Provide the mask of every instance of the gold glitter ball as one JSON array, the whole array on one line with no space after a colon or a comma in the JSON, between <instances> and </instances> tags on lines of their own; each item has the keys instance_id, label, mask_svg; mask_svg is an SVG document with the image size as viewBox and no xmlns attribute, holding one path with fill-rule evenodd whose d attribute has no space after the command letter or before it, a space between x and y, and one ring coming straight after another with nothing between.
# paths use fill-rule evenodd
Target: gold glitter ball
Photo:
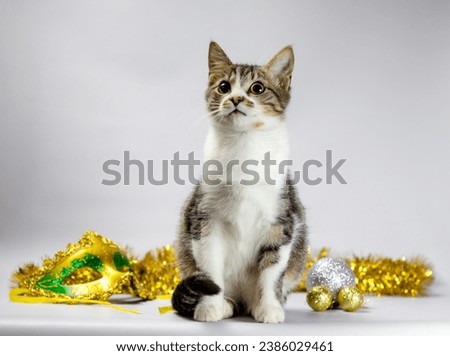
<instances>
[{"instance_id":1,"label":"gold glitter ball","mask_svg":"<svg viewBox=\"0 0 450 356\"><path fill-rule=\"evenodd\" d=\"M308 305L315 311L324 311L328 309L332 304L333 300L332 295L328 288L324 286L315 286L308 292L306 297Z\"/></svg>"},{"instance_id":2,"label":"gold glitter ball","mask_svg":"<svg viewBox=\"0 0 450 356\"><path fill-rule=\"evenodd\" d=\"M355 311L359 309L363 305L364 301L364 294L357 288L353 286L349 286L341 289L338 294L338 302L340 308L346 311Z\"/></svg>"}]
</instances>

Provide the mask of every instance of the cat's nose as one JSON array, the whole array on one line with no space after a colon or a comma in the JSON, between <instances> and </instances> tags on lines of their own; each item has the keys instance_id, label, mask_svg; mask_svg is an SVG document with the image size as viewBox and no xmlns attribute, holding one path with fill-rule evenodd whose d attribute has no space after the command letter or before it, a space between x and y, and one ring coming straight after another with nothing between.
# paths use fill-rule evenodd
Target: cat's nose
<instances>
[{"instance_id":1,"label":"cat's nose","mask_svg":"<svg viewBox=\"0 0 450 356\"><path fill-rule=\"evenodd\" d=\"M234 105L236 108L240 102L244 101L244 97L242 96L237 96L239 97L234 97L230 98L230 100Z\"/></svg>"}]
</instances>

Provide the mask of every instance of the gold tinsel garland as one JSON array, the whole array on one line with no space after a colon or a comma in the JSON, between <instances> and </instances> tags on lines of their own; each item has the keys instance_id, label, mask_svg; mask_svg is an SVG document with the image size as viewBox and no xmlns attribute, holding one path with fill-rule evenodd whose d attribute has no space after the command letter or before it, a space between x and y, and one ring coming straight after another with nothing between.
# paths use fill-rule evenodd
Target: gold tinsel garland
<instances>
[{"instance_id":1,"label":"gold tinsel garland","mask_svg":"<svg viewBox=\"0 0 450 356\"><path fill-rule=\"evenodd\" d=\"M353 271L355 275L356 287L363 293L373 294L379 296L387 295L396 296L407 296L412 297L425 295L428 287L432 284L434 277L431 266L423 258L415 257L408 260L404 257L397 259L369 255L366 257L359 257L355 256L345 258L345 260ZM309 270L319 259L329 256L329 250L323 247L315 257L310 251L308 258L305 271L300 283L295 291L302 292L306 291L306 277Z\"/></svg>"},{"instance_id":2,"label":"gold tinsel garland","mask_svg":"<svg viewBox=\"0 0 450 356\"><path fill-rule=\"evenodd\" d=\"M133 273L131 280L130 294L134 295L143 299L152 300L165 296L170 295L174 292L175 288L181 280L179 273L173 248L169 245L147 253L142 260L132 259Z\"/></svg>"},{"instance_id":3,"label":"gold tinsel garland","mask_svg":"<svg viewBox=\"0 0 450 356\"><path fill-rule=\"evenodd\" d=\"M27 264L19 268L12 276L13 288L10 293L10 299L15 302L36 303L46 302L59 303L84 303L109 304L107 301L112 294L130 294L146 300L168 297L172 294L180 279L173 248L168 246L148 252L142 260L131 257L122 249L110 240L92 231L87 231L77 244L68 244L66 251L57 252L53 259L45 259L41 266ZM431 284L434 278L431 266L420 258L406 259L394 259L383 257L352 257L345 259L354 272L356 279L356 286L361 292L374 294L379 296L384 295L413 296L425 295L427 287ZM296 291L306 291L305 281L308 270L319 259L329 255L328 249L323 248L317 255L309 254L305 273ZM118 309L124 308L113 306Z\"/></svg>"}]
</instances>

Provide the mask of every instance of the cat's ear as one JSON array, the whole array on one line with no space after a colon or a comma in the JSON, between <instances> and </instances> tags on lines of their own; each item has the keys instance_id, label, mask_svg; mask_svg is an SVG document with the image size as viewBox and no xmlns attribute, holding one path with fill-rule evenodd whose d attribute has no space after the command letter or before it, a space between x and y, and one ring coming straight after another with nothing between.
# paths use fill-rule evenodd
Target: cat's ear
<instances>
[{"instance_id":1,"label":"cat's ear","mask_svg":"<svg viewBox=\"0 0 450 356\"><path fill-rule=\"evenodd\" d=\"M293 50L291 46L287 46L281 50L263 67L270 76L285 90L289 90L290 86L291 79L294 66L294 55Z\"/></svg>"},{"instance_id":2,"label":"cat's ear","mask_svg":"<svg viewBox=\"0 0 450 356\"><path fill-rule=\"evenodd\" d=\"M209 68L210 72L213 68L227 66L232 65L232 63L221 47L215 42L211 41L213 42L210 42L208 60Z\"/></svg>"}]
</instances>

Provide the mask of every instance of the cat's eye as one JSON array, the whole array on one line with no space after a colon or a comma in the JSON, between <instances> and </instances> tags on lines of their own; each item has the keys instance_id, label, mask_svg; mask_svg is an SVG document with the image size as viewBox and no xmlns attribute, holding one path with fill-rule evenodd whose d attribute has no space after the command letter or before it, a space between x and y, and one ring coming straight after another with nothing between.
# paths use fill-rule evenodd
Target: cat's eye
<instances>
[{"instance_id":1,"label":"cat's eye","mask_svg":"<svg viewBox=\"0 0 450 356\"><path fill-rule=\"evenodd\" d=\"M219 84L218 88L218 92L221 94L226 94L230 92L231 90L231 86L229 82L227 81L223 81Z\"/></svg>"},{"instance_id":2,"label":"cat's eye","mask_svg":"<svg viewBox=\"0 0 450 356\"><path fill-rule=\"evenodd\" d=\"M262 94L265 90L265 88L263 84L259 82L254 82L250 88L250 89L253 94L258 95Z\"/></svg>"}]
</instances>

